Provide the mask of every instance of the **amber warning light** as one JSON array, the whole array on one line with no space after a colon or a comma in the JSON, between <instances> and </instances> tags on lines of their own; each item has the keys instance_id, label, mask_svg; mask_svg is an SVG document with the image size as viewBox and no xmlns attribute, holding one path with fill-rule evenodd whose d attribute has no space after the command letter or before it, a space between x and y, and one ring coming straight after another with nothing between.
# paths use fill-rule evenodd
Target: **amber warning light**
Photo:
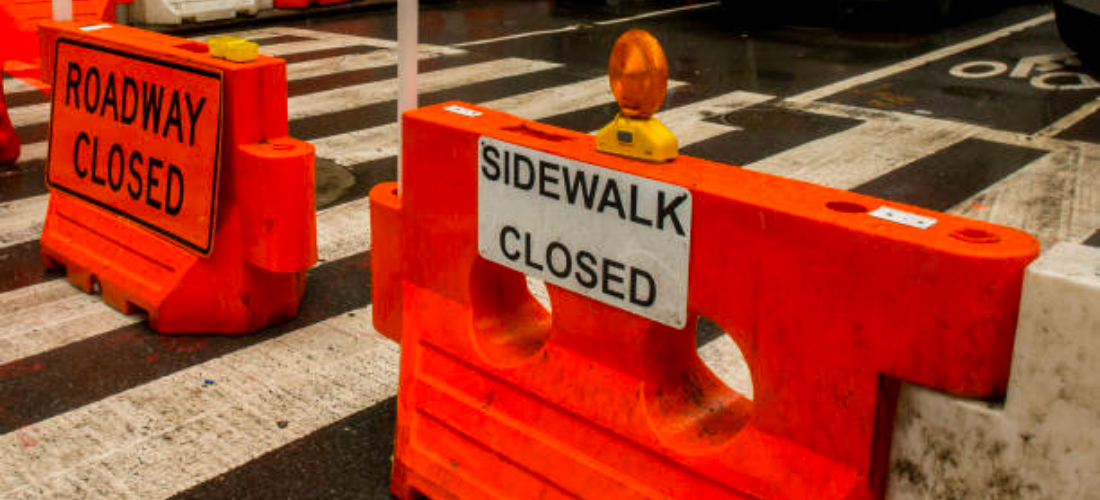
<instances>
[{"instance_id":1,"label":"amber warning light","mask_svg":"<svg viewBox=\"0 0 1100 500\"><path fill-rule=\"evenodd\" d=\"M678 155L678 140L653 114L661 107L667 92L668 67L664 52L656 39L645 30L633 29L620 36L613 47L609 62L609 76L611 89L620 107L620 112L614 120L597 133L597 147L598 151L651 161L660 162L671 160Z\"/></svg>"}]
</instances>

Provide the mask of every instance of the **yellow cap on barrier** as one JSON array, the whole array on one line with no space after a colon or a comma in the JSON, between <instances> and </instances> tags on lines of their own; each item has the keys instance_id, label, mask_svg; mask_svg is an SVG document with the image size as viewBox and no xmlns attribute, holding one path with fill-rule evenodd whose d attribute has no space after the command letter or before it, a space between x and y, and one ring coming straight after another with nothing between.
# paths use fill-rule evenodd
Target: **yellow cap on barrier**
<instances>
[{"instance_id":1,"label":"yellow cap on barrier","mask_svg":"<svg viewBox=\"0 0 1100 500\"><path fill-rule=\"evenodd\" d=\"M226 50L226 59L233 62L241 63L255 61L258 57L258 43L240 39L228 42Z\"/></svg>"},{"instance_id":2,"label":"yellow cap on barrier","mask_svg":"<svg viewBox=\"0 0 1100 500\"><path fill-rule=\"evenodd\" d=\"M597 133L597 150L604 152L646 160L660 162L674 159L678 154L678 140L660 121L652 117L664 101L667 90L668 67L662 48L655 38L644 30L632 29L620 36L613 48L609 63L609 73L610 85L621 110L614 120Z\"/></svg>"},{"instance_id":3,"label":"yellow cap on barrier","mask_svg":"<svg viewBox=\"0 0 1100 500\"><path fill-rule=\"evenodd\" d=\"M232 41L239 39L231 36L218 36L210 38L207 42L210 55L216 58L225 58L227 44Z\"/></svg>"},{"instance_id":4,"label":"yellow cap on barrier","mask_svg":"<svg viewBox=\"0 0 1100 500\"><path fill-rule=\"evenodd\" d=\"M258 56L258 44L237 37L227 36L219 36L209 39L207 42L212 57L226 59L232 62L244 63L256 60Z\"/></svg>"}]
</instances>

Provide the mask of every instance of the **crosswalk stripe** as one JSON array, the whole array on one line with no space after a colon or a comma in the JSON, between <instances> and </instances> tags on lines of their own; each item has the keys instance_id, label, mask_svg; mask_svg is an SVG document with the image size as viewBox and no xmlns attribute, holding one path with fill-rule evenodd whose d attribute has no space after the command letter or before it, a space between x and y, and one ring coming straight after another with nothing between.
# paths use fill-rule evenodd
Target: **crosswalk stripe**
<instances>
[{"instance_id":1,"label":"crosswalk stripe","mask_svg":"<svg viewBox=\"0 0 1100 500\"><path fill-rule=\"evenodd\" d=\"M395 394L397 386L398 347L369 327L369 306L175 373L0 437L0 497L161 499L220 474ZM86 454L88 443L96 443L96 454Z\"/></svg>"},{"instance_id":2,"label":"crosswalk stripe","mask_svg":"<svg viewBox=\"0 0 1100 500\"><path fill-rule=\"evenodd\" d=\"M841 189L849 189L970 137L974 132L971 127L953 122L928 120L915 117L896 121L870 121L842 132L824 137L745 166L753 170Z\"/></svg>"},{"instance_id":3,"label":"crosswalk stripe","mask_svg":"<svg viewBox=\"0 0 1100 500\"><path fill-rule=\"evenodd\" d=\"M351 54L334 57L287 63L287 80L290 82L340 73L395 65L397 61L396 51L387 49L382 49L364 54ZM49 119L50 103L36 104L9 108L9 116L16 127L46 123ZM448 55L460 54L463 52L437 46L423 45L418 55L420 60L427 60ZM505 65L517 61L505 59ZM274 47L280 47L294 44L282 44ZM30 159L25 152L24 159ZM541 63L545 65L550 65L555 63Z\"/></svg>"},{"instance_id":4,"label":"crosswalk stripe","mask_svg":"<svg viewBox=\"0 0 1100 500\"><path fill-rule=\"evenodd\" d=\"M482 104L487 107L531 119L537 119L595 106L613 100L606 78L595 78L567 85L531 92ZM351 165L377 160L397 154L397 127L396 122L367 129L313 140L319 155L333 160L342 165Z\"/></svg>"},{"instance_id":5,"label":"crosswalk stripe","mask_svg":"<svg viewBox=\"0 0 1100 500\"><path fill-rule=\"evenodd\" d=\"M82 293L64 280L53 280L0 294L0 315L6 319L0 327L0 365L35 355L124 326L145 320L140 315L126 316L110 308L99 297ZM370 239L369 221L365 214L369 214L369 199L361 198L356 200L319 211L317 224L318 254L319 262L332 261L362 253L369 249Z\"/></svg>"},{"instance_id":6,"label":"crosswalk stripe","mask_svg":"<svg viewBox=\"0 0 1100 500\"><path fill-rule=\"evenodd\" d=\"M205 41L215 36L234 36L246 39L253 39L284 35L301 37L307 40L279 44L261 48L261 53L277 57L297 53L343 47L360 46L394 50L397 46L396 41L392 40L287 27L269 27L260 29L228 32L207 35L195 38L201 41ZM463 49L421 43L418 47L421 52L435 52L447 55L452 55L464 53Z\"/></svg>"},{"instance_id":7,"label":"crosswalk stripe","mask_svg":"<svg viewBox=\"0 0 1100 500\"><path fill-rule=\"evenodd\" d=\"M0 365L13 362L137 322L139 318L124 315L106 306L100 297L81 293L65 280L54 280L34 286L40 290L53 288L56 293L49 300L28 306L6 314L4 324L0 326Z\"/></svg>"},{"instance_id":8,"label":"crosswalk stripe","mask_svg":"<svg viewBox=\"0 0 1100 500\"><path fill-rule=\"evenodd\" d=\"M10 94L20 92L38 91L35 87L17 78L5 78L3 81L4 90L5 94Z\"/></svg>"},{"instance_id":9,"label":"crosswalk stripe","mask_svg":"<svg viewBox=\"0 0 1100 500\"><path fill-rule=\"evenodd\" d=\"M0 248L37 239L41 233L48 204L48 196L37 196L27 199L4 203L0 203Z\"/></svg>"},{"instance_id":10,"label":"crosswalk stripe","mask_svg":"<svg viewBox=\"0 0 1100 500\"><path fill-rule=\"evenodd\" d=\"M1038 236L1043 248L1048 248L1058 241L1082 242L1100 226L1100 169L1094 168L1100 161L1100 148L1059 149L1025 166L1013 174L952 208L950 213L1017 228Z\"/></svg>"},{"instance_id":11,"label":"crosswalk stripe","mask_svg":"<svg viewBox=\"0 0 1100 500\"><path fill-rule=\"evenodd\" d=\"M467 65L424 73L418 76L418 92L426 93L536 72L560 67L561 64L515 58L505 58L486 62ZM289 112L291 120L322 115L372 104L396 99L396 79L388 79L359 85L294 97L289 99Z\"/></svg>"},{"instance_id":12,"label":"crosswalk stripe","mask_svg":"<svg viewBox=\"0 0 1100 500\"><path fill-rule=\"evenodd\" d=\"M726 333L698 348L699 356L717 377L731 389L746 398L753 399L753 386L749 367L736 343Z\"/></svg>"},{"instance_id":13,"label":"crosswalk stripe","mask_svg":"<svg viewBox=\"0 0 1100 500\"><path fill-rule=\"evenodd\" d=\"M700 142L734 131L731 126L713 123L704 120L712 117L719 116L771 100L773 96L744 91L735 91L720 96L696 102L661 112L656 115L673 133L678 139L681 147Z\"/></svg>"}]
</instances>

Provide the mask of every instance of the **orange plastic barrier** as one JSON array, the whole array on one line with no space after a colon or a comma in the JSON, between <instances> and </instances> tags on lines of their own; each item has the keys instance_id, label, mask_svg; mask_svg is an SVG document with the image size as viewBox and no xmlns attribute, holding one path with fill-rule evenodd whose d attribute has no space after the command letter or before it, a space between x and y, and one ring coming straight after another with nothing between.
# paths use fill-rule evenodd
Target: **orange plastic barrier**
<instances>
[{"instance_id":1,"label":"orange plastic barrier","mask_svg":"<svg viewBox=\"0 0 1100 500\"><path fill-rule=\"evenodd\" d=\"M47 172L51 198L40 246L48 265L65 267L70 281L86 291L101 289L105 301L124 312L147 311L152 328L164 332L249 332L294 316L305 288L306 272L316 261L316 215L314 203L314 150L312 145L288 137L286 70L283 60L262 56L251 62L236 63L210 57L205 44L121 26L87 28L73 22L43 24L47 76L54 86Z\"/></svg>"},{"instance_id":2,"label":"orange plastic barrier","mask_svg":"<svg viewBox=\"0 0 1100 500\"><path fill-rule=\"evenodd\" d=\"M37 28L40 23L52 21L52 0L20 0L0 2L0 33L4 33L4 43L0 48L0 62L6 63L0 69L19 77L35 79L39 78L39 42L37 36ZM132 3L134 0L72 0L73 21L84 23L115 22L115 5Z\"/></svg>"},{"instance_id":3,"label":"orange plastic barrier","mask_svg":"<svg viewBox=\"0 0 1100 500\"><path fill-rule=\"evenodd\" d=\"M52 0L21 0L17 1L0 1L0 32L3 36L3 42L0 46L0 73L6 73L23 79L44 92L49 92L49 87L41 81L39 56L40 48L37 32L38 24L52 19ZM102 21L114 22L116 4L129 4L134 0L73 0L73 15L75 20L85 23L94 23ZM20 140L11 129L10 120L3 99L4 90L0 87L0 164L14 163L20 156Z\"/></svg>"},{"instance_id":4,"label":"orange plastic barrier","mask_svg":"<svg viewBox=\"0 0 1100 500\"><path fill-rule=\"evenodd\" d=\"M864 499L882 497L897 390L902 380L969 397L994 398L1005 393L1023 270L1038 252L1034 238L1011 229L682 156L666 164L646 163L595 152L592 136L549 127L461 102L406 112L403 127L403 190L398 197L394 184L378 185L371 193L373 309L375 327L403 343L392 490L399 498L494 499ZM715 321L738 343L751 369L755 393L751 401L723 385L698 358L694 327L700 315ZM553 314L534 301L518 268L547 278ZM681 255L691 255L687 274L661 271L679 266ZM678 298L678 278L686 288L686 297Z\"/></svg>"},{"instance_id":5,"label":"orange plastic barrier","mask_svg":"<svg viewBox=\"0 0 1100 500\"><path fill-rule=\"evenodd\" d=\"M7 109L3 85L0 83L0 165L13 163L19 158L21 150L21 144L10 119Z\"/></svg>"}]
</instances>

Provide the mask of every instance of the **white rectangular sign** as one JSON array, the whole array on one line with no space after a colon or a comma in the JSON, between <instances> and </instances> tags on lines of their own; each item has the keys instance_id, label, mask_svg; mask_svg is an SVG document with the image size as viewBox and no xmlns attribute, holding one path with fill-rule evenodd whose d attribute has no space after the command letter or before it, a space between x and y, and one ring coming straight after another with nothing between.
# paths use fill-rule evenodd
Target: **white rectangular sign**
<instances>
[{"instance_id":1,"label":"white rectangular sign","mask_svg":"<svg viewBox=\"0 0 1100 500\"><path fill-rule=\"evenodd\" d=\"M478 196L478 244L481 257L572 291L675 328L684 328L687 317L687 297L693 197L686 188L572 160L482 136L479 141Z\"/></svg>"},{"instance_id":2,"label":"white rectangular sign","mask_svg":"<svg viewBox=\"0 0 1100 500\"><path fill-rule=\"evenodd\" d=\"M938 221L934 218L920 215L885 206L882 206L868 214L871 216L904 225L921 229L927 229L935 225Z\"/></svg>"}]
</instances>

